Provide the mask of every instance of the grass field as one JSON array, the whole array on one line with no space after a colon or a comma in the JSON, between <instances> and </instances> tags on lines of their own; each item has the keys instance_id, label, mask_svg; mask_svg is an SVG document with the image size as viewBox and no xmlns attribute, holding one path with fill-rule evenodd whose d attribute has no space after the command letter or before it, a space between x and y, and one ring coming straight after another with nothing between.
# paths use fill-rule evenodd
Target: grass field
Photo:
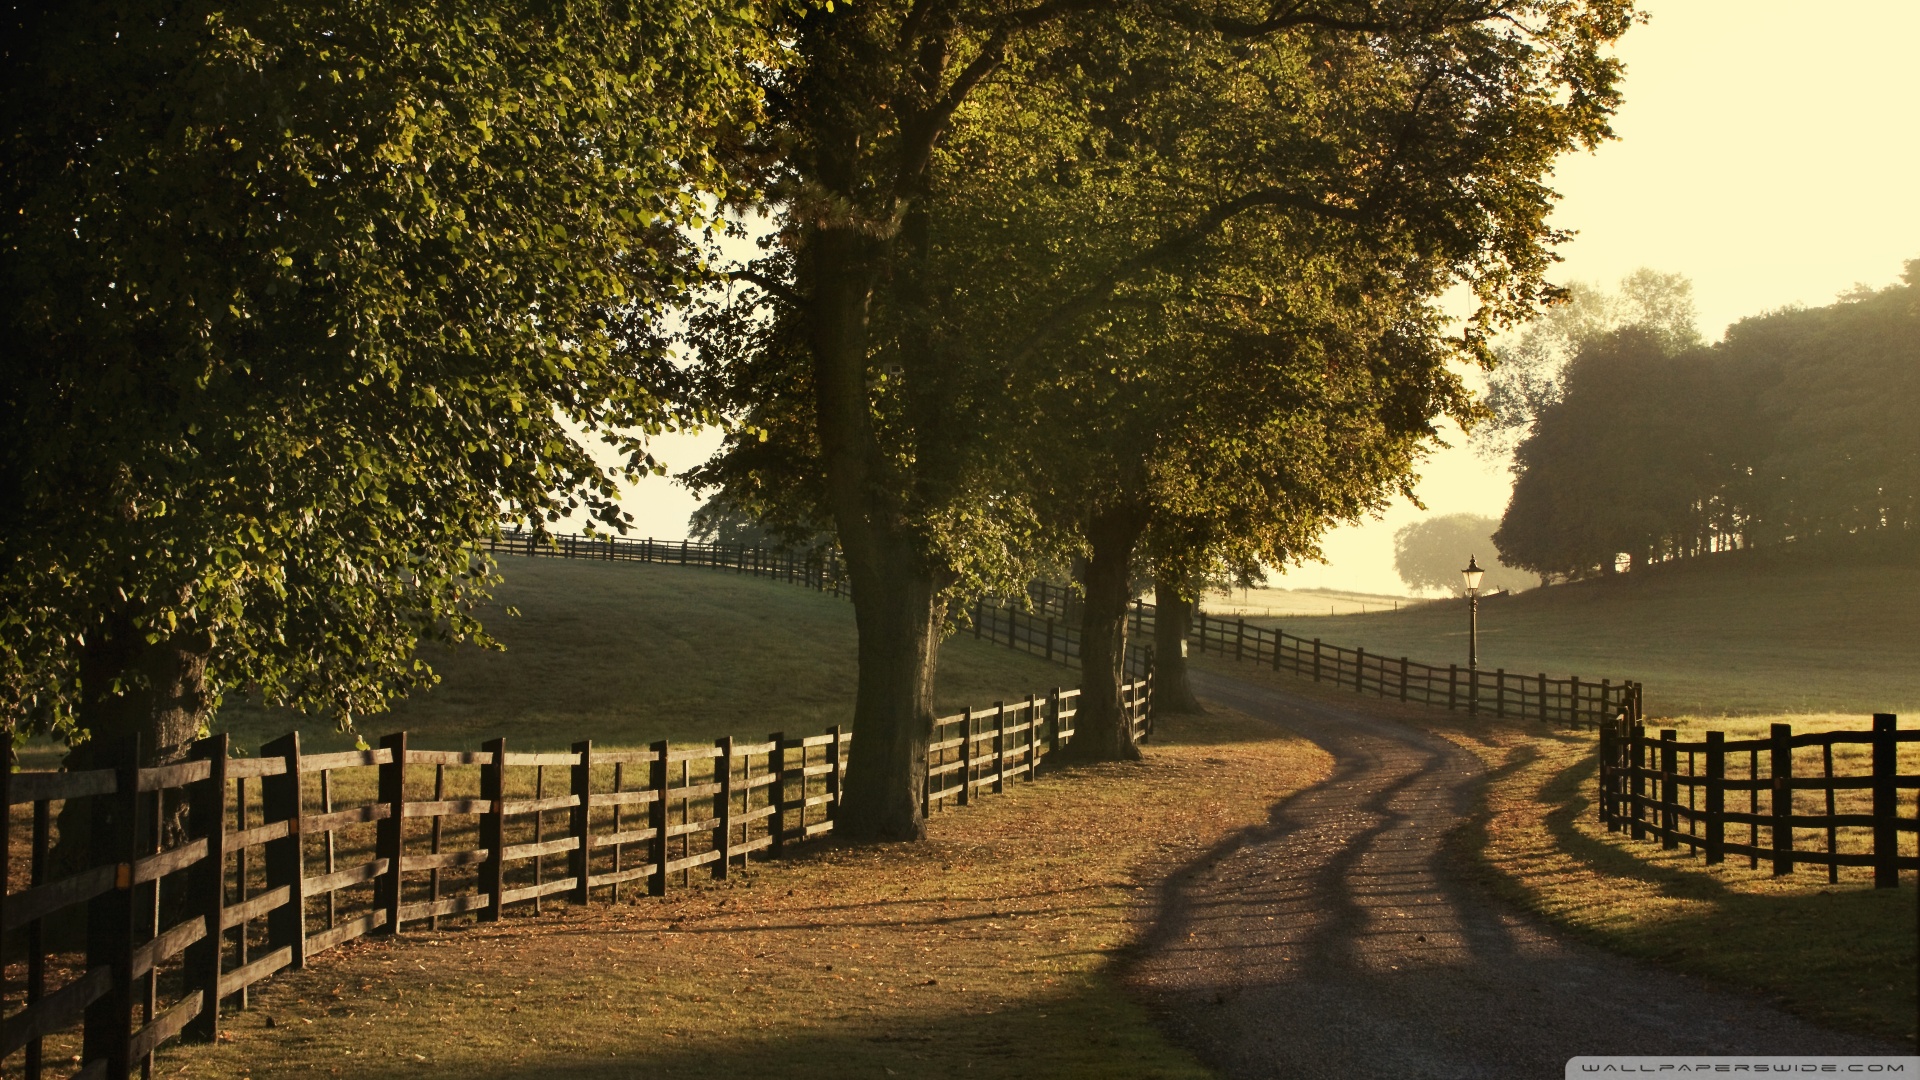
<instances>
[{"instance_id":1,"label":"grass field","mask_svg":"<svg viewBox=\"0 0 1920 1080\"><path fill-rule=\"evenodd\" d=\"M1648 716L1920 711L1920 566L1849 566L1750 558L1745 555L1484 599L1480 606L1479 658L1483 667L1526 673L1638 680L1644 684ZM1420 605L1398 612L1305 619L1248 619L1286 632L1377 653L1442 664L1466 661L1468 617L1464 601Z\"/></svg>"},{"instance_id":2,"label":"grass field","mask_svg":"<svg viewBox=\"0 0 1920 1080\"><path fill-rule=\"evenodd\" d=\"M1772 1000L1820 1024L1911 1042L1916 1038L1916 891L1911 873L1897 890L1875 890L1868 869L1843 867L1839 884L1828 884L1825 868L1803 867L1780 879L1738 857L1710 869L1701 858L1605 831L1593 805L1597 750L1593 732L1560 730L1529 722L1493 720L1362 696L1217 657L1203 657L1195 666L1399 718L1452 739L1481 757L1489 771L1480 811L1450 838L1453 855L1498 894L1598 945ZM1796 730L1868 727L1865 715L1793 715ZM1767 718L1710 722L1733 736L1763 732ZM1901 772L1920 770L1920 746L1903 745ZM1679 722L1683 738L1697 738L1705 722ZM1823 841L1808 829L1795 842L1817 850ZM1903 851L1912 854L1913 837L1902 836Z\"/></svg>"},{"instance_id":3,"label":"grass field","mask_svg":"<svg viewBox=\"0 0 1920 1080\"><path fill-rule=\"evenodd\" d=\"M550 913L348 946L255 988L252 1010L223 1019L223 1042L164 1050L155 1076L731 1077L1201 1078L1210 1074L1165 1038L1108 974L1117 954L1144 929L1157 884L1236 831L1263 823L1273 802L1325 776L1330 762L1315 748L1244 716L1218 715L1163 723L1142 764L1101 766L1052 774L933 818L927 843L856 849L825 844L735 876L730 882L622 904L547 908Z\"/></svg>"},{"instance_id":4,"label":"grass field","mask_svg":"<svg viewBox=\"0 0 1920 1080\"><path fill-rule=\"evenodd\" d=\"M369 741L386 731L407 730L414 745L436 749L474 749L485 739L505 736L517 750L562 749L585 737L610 747L642 746L654 740L707 741L724 733L757 738L777 729L798 737L851 721L856 670L855 630L851 603L790 584L696 568L503 556L496 603L483 619L506 651L433 648L427 656L444 681L359 725ZM1078 683L1074 670L958 635L942 648L937 696L942 713ZM340 750L353 744L324 721L240 704L223 708L214 725L249 750L298 726L304 745Z\"/></svg>"}]
</instances>

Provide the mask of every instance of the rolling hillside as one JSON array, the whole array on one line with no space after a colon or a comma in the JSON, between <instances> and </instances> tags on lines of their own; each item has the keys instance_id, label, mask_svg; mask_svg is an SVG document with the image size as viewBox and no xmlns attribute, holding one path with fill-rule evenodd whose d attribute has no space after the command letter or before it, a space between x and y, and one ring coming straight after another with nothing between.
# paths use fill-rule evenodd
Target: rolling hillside
<instances>
[{"instance_id":1,"label":"rolling hillside","mask_svg":"<svg viewBox=\"0 0 1920 1080\"><path fill-rule=\"evenodd\" d=\"M1912 564L1839 565L1817 559L1739 554L1482 600L1480 607L1480 656L1483 667L1643 681L1649 716L1811 712L1920 711L1920 566ZM1466 662L1468 618L1465 601L1429 603L1397 612L1294 619L1252 618L1248 622L1280 627L1293 634L1436 663Z\"/></svg>"},{"instance_id":2,"label":"rolling hillside","mask_svg":"<svg viewBox=\"0 0 1920 1080\"><path fill-rule=\"evenodd\" d=\"M429 649L427 654L443 683L361 723L363 735L406 729L416 744L432 748L475 748L483 739L504 736L523 749L562 748L583 737L609 745L636 746L664 737L677 741L709 740L717 735L811 734L851 718L856 667L853 610L847 601L767 579L673 566L501 557L503 583L485 620L506 651ZM1073 670L962 636L945 643L937 698L943 712L1078 682ZM319 749L348 748L353 741L306 717L234 703L224 708L214 724L249 750L295 726Z\"/></svg>"}]
</instances>

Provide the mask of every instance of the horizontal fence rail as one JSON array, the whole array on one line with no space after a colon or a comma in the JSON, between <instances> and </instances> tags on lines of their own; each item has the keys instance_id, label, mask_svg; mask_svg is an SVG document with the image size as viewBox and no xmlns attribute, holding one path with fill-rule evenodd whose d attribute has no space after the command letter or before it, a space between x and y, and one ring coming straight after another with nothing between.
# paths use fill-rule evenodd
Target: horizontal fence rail
<instances>
[{"instance_id":1,"label":"horizontal fence rail","mask_svg":"<svg viewBox=\"0 0 1920 1080\"><path fill-rule=\"evenodd\" d=\"M1767 860L1776 876L1792 873L1797 865L1825 866L1829 882L1838 883L1841 867L1870 867L1876 887L1896 887L1900 871L1920 869L1920 852L1903 854L1902 834L1920 834L1920 801L1903 798L1902 792L1920 792L1920 766L1905 774L1899 771L1899 747L1920 742L1920 730L1899 730L1894 714L1875 714L1871 730L1794 733L1790 724L1773 724L1766 738L1730 739L1722 731L1706 731L1703 739L1682 741L1674 728L1650 736L1643 724L1623 719L1602 724L1597 785L1599 817L1609 831L1702 855L1707 865L1721 864L1729 855L1746 857L1752 869ZM1898 813L1902 800L1914 807L1911 818Z\"/></svg>"},{"instance_id":2,"label":"horizontal fence rail","mask_svg":"<svg viewBox=\"0 0 1920 1080\"><path fill-rule=\"evenodd\" d=\"M657 896L698 876L722 879L752 858L776 858L787 845L834 831L851 734L836 727L815 736L724 737L708 745L607 749L582 741L566 752L518 752L498 738L471 752L416 749L404 732L383 737L375 749L313 755L293 733L265 745L256 757L233 757L226 734L200 741L184 763L137 769L138 746L100 749L112 766L83 772L0 772L0 800L8 809L0 882L0 930L9 949L8 999L0 1004L0 1061L37 1080L49 1065L46 1041L79 1035L80 1077L117 1079L150 1067L153 1050L179 1035L211 1040L224 1002L246 1005L249 986L356 938L466 917L497 921L509 906L619 899L623 888ZM935 720L923 803L928 810L960 804L1033 776L1044 757L1072 740L1079 690L1056 690ZM77 802L92 821L85 870L54 876L54 827ZM1121 701L1138 740L1149 735L1150 676L1125 682ZM83 930L84 951L63 941ZM28 870L24 884L9 877L15 866Z\"/></svg>"}]
</instances>

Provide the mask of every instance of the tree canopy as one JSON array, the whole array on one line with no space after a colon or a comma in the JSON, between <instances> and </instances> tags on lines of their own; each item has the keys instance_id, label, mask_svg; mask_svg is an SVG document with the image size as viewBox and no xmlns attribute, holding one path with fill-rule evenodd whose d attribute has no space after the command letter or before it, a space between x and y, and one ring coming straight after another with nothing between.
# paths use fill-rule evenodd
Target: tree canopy
<instances>
[{"instance_id":1,"label":"tree canopy","mask_svg":"<svg viewBox=\"0 0 1920 1080\"><path fill-rule=\"evenodd\" d=\"M351 718L432 675L411 653L418 637L479 638L470 609L489 579L473 545L508 517L545 522L577 508L611 521L613 480L568 431L621 432L630 470L651 467L639 437L685 417L654 321L701 273L689 240L725 184L713 142L750 115L754 94L741 64L756 39L734 8L666 0L618 5L259 2L231 5L157 3L48 5L17 16L4 84L5 210L0 227L0 310L10 343L0 391L9 437L0 453L0 684L12 730L142 731L159 753L176 752L226 691Z\"/></svg>"},{"instance_id":2,"label":"tree canopy","mask_svg":"<svg viewBox=\"0 0 1920 1080\"><path fill-rule=\"evenodd\" d=\"M1593 338L1568 366L1562 398L1542 411L1516 452L1516 487L1496 539L1506 562L1544 574L1571 576L1610 572L1621 553L1638 566L1732 549L1835 539L1911 536L1920 524L1920 435L1906 419L1920 411L1920 260L1913 260L1899 286L1859 292L1827 307L1776 312L1737 322L1717 346L1675 349L1672 340L1633 327Z\"/></svg>"},{"instance_id":3,"label":"tree canopy","mask_svg":"<svg viewBox=\"0 0 1920 1080\"><path fill-rule=\"evenodd\" d=\"M1085 543L1042 520L1047 496L1080 497L1069 470L1095 478L1107 465L1059 460L1022 474L1055 424L1104 449L1122 477L1147 471L1084 419L1134 426L1122 404L1143 361L1177 362L1184 345L1160 310L1244 316L1274 278L1294 291L1272 314L1316 329L1262 343L1250 327L1239 356L1284 355L1298 396L1352 380L1355 421L1409 430L1425 425L1437 384L1418 375L1435 349L1481 360L1489 334L1549 295L1546 170L1557 155L1605 139L1620 70L1607 49L1633 18L1629 3L1364 4L1329 1L1274 9L1255 4L1090 8L1068 4L857 4L805 10L781 31L791 62L769 73L769 122L759 147L779 226L768 258L740 276L758 285L721 336L715 378L767 436L740 437L702 478L763 504L832 520L848 560L860 633L861 679L842 825L853 836L916 837L934 652L949 596L1021 567L1036 549ZM1460 283L1479 301L1469 323L1442 342L1424 302ZM1253 424L1226 438L1286 438L1305 464L1313 434ZM1317 355L1320 328L1353 341ZM1206 343L1205 357L1235 355L1225 344Z\"/></svg>"}]
</instances>

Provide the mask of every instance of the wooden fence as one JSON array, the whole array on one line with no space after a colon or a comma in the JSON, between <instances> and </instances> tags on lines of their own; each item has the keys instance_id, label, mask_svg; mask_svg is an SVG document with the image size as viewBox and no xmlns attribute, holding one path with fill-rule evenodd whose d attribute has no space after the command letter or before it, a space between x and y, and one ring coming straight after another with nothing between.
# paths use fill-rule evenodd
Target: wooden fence
<instances>
[{"instance_id":1,"label":"wooden fence","mask_svg":"<svg viewBox=\"0 0 1920 1080\"><path fill-rule=\"evenodd\" d=\"M1570 725L1598 725L1625 711L1636 719L1641 716L1641 686L1638 682L1549 677L1548 673L1526 674L1451 665L1443 667L1293 635L1248 623L1245 618L1221 619L1196 610L1188 641L1192 648L1368 694L1502 718L1511 717ZM1020 647L1031 649L1041 640L1050 654L1057 633L1077 643L1077 634L1066 629L1078 623L1080 600L1067 588L1038 581L1029 587ZM1153 633L1156 605L1136 599L1129 617L1134 633L1142 638Z\"/></svg>"},{"instance_id":2,"label":"wooden fence","mask_svg":"<svg viewBox=\"0 0 1920 1080\"><path fill-rule=\"evenodd\" d=\"M263 746L257 757L231 757L227 735L201 740L184 763L139 769L137 747L101 748L110 767L81 772L0 772L0 802L8 808L4 858L0 858L0 922L25 1000L0 1023L0 1063L19 1055L25 1076L38 1080L49 1064L45 1043L63 1038L61 1058L79 1052L78 1077L115 1079L150 1070L153 1049L178 1035L212 1039L224 1001L245 1005L248 986L355 938L463 916L496 921L508 906L619 897L622 887L659 895L696 872L721 880L751 857L777 857L786 845L833 831L850 734L835 728L811 737L720 738L711 746L608 750L580 741L568 753L514 752L495 739L476 752L414 749L404 732L387 736L372 750L308 755L294 733ZM1071 741L1078 690L1054 691L942 718L935 722L923 800L929 812L1031 778L1046 754ZM65 802L86 799L93 824L87 870L52 877L54 828ZM1125 683L1123 699L1138 739L1149 735L1150 676ZM84 927L84 956L54 941L62 926L70 937Z\"/></svg>"},{"instance_id":3,"label":"wooden fence","mask_svg":"<svg viewBox=\"0 0 1920 1080\"><path fill-rule=\"evenodd\" d=\"M487 541L482 547L491 553L606 561L635 562L702 567L785 581L842 596L851 595L846 575L837 551L823 549L809 550L776 549L744 545L597 536L552 534L544 538L528 532L515 532Z\"/></svg>"},{"instance_id":4,"label":"wooden fence","mask_svg":"<svg viewBox=\"0 0 1920 1080\"><path fill-rule=\"evenodd\" d=\"M1870 867L1877 887L1896 887L1900 870L1920 869L1920 856L1901 853L1901 834L1920 834L1920 803L1911 818L1899 816L1900 792L1920 790L1920 768L1904 774L1899 771L1899 747L1920 742L1920 730L1899 730L1894 714L1875 714L1871 730L1794 733L1790 724L1773 724L1767 738L1729 739L1722 731L1707 731L1701 740L1680 741L1672 728L1650 738L1643 724L1625 719L1601 725L1598 814L1608 829L1702 855L1708 865L1722 863L1728 855L1747 857L1750 868L1769 860L1775 876L1788 874L1801 864L1827 867L1828 881L1838 883L1841 866ZM1869 749L1865 771L1836 770L1836 749L1855 759L1848 751L1863 745ZM1818 769L1804 760L1818 753Z\"/></svg>"}]
</instances>

